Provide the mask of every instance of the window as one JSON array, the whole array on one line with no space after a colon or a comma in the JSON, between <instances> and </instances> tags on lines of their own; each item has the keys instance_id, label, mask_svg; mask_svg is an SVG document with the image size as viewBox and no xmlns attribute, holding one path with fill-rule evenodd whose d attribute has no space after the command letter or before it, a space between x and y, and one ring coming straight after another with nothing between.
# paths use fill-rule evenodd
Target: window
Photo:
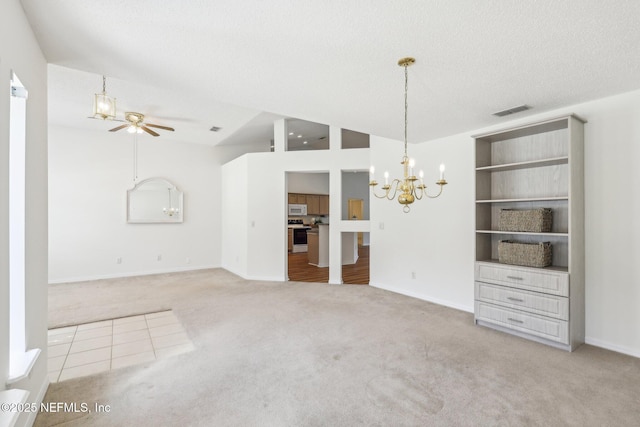
<instances>
[{"instance_id":1,"label":"window","mask_svg":"<svg viewBox=\"0 0 640 427\"><path fill-rule=\"evenodd\" d=\"M26 261L25 257L26 205L25 207L26 190L26 108L28 92L13 72L10 83L10 102L9 177L9 236L10 324L10 364L9 383L17 381L27 376L39 354L39 348L26 352L26 319L25 284Z\"/></svg>"},{"instance_id":2,"label":"window","mask_svg":"<svg viewBox=\"0 0 640 427\"><path fill-rule=\"evenodd\" d=\"M329 140L329 126L317 123L296 119L288 119L286 124L287 132L287 146L286 151L326 150L330 149Z\"/></svg>"}]
</instances>

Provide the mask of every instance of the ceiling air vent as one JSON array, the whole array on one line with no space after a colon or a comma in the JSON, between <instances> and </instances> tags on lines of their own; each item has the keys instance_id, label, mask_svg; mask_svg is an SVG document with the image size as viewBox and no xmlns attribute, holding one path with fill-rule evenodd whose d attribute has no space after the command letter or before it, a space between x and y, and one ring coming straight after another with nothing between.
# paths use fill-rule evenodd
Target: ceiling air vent
<instances>
[{"instance_id":1,"label":"ceiling air vent","mask_svg":"<svg viewBox=\"0 0 640 427\"><path fill-rule=\"evenodd\" d=\"M494 116L502 117L505 116L524 111L531 109L531 107L527 105L521 105L519 106L518 106L507 109L493 113Z\"/></svg>"},{"instance_id":2,"label":"ceiling air vent","mask_svg":"<svg viewBox=\"0 0 640 427\"><path fill-rule=\"evenodd\" d=\"M217 132L221 130L221 127L213 126L210 129L210 131Z\"/></svg>"}]
</instances>

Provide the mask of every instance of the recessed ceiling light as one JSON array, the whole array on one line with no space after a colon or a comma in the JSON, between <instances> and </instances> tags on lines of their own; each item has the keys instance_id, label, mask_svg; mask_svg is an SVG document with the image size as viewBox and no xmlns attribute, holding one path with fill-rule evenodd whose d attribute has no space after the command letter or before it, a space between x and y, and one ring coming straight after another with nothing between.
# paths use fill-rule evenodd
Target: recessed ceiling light
<instances>
[{"instance_id":1,"label":"recessed ceiling light","mask_svg":"<svg viewBox=\"0 0 640 427\"><path fill-rule=\"evenodd\" d=\"M303 144L307 144L308 142L309 141L304 141Z\"/></svg>"},{"instance_id":2,"label":"recessed ceiling light","mask_svg":"<svg viewBox=\"0 0 640 427\"><path fill-rule=\"evenodd\" d=\"M303 136L301 135L296 136L299 138L300 138Z\"/></svg>"},{"instance_id":3,"label":"recessed ceiling light","mask_svg":"<svg viewBox=\"0 0 640 427\"><path fill-rule=\"evenodd\" d=\"M293 132L289 132L290 137L291 135L295 135L294 134Z\"/></svg>"}]
</instances>

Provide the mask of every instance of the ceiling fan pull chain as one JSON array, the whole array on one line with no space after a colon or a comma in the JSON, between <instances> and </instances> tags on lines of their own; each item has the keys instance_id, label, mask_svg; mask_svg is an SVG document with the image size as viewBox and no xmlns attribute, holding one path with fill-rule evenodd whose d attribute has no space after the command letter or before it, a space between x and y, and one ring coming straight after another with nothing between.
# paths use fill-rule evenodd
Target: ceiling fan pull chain
<instances>
[{"instance_id":1,"label":"ceiling fan pull chain","mask_svg":"<svg viewBox=\"0 0 640 427\"><path fill-rule=\"evenodd\" d=\"M137 153L138 149L137 144L137 133L134 133L134 160L133 164L134 168L134 183L138 182L137 181L138 176L137 171Z\"/></svg>"}]
</instances>

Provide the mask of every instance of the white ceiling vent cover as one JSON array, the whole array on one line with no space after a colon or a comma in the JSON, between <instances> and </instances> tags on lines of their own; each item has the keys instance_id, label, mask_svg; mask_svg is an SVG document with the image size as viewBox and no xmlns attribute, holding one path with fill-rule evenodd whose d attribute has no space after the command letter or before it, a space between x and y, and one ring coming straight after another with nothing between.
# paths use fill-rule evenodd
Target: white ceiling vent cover
<instances>
[{"instance_id":1,"label":"white ceiling vent cover","mask_svg":"<svg viewBox=\"0 0 640 427\"><path fill-rule=\"evenodd\" d=\"M523 104L523 105L518 106L507 109L493 113L494 116L501 117L528 110L532 108L532 107Z\"/></svg>"}]
</instances>

